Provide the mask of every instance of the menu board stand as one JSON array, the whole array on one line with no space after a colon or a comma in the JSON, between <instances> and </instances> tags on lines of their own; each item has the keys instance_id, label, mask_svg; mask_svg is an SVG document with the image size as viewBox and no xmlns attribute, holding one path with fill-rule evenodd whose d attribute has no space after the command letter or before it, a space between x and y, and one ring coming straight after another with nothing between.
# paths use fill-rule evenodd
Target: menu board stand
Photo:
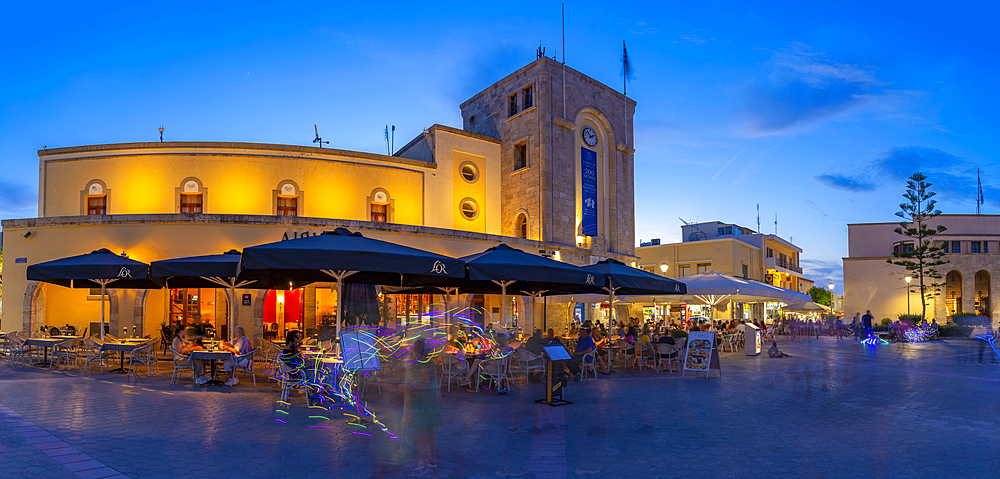
<instances>
[{"instance_id":1,"label":"menu board stand","mask_svg":"<svg viewBox=\"0 0 1000 479\"><path fill-rule=\"evenodd\" d=\"M761 330L756 325L749 323L743 324L744 335L745 355L748 356L755 356L760 354L762 349L762 339Z\"/></svg>"},{"instance_id":2,"label":"menu board stand","mask_svg":"<svg viewBox=\"0 0 1000 479\"><path fill-rule=\"evenodd\" d=\"M711 331L696 331L690 332L687 340L684 360L682 366L682 377L684 377L686 371L693 371L697 374L704 372L707 379L711 369L715 369L719 371L721 377L721 367L718 355L718 350L715 344L715 332Z\"/></svg>"},{"instance_id":3,"label":"menu board stand","mask_svg":"<svg viewBox=\"0 0 1000 479\"><path fill-rule=\"evenodd\" d=\"M361 372L361 380L358 385L358 397L362 396L366 389L369 372L376 371L373 377L381 395L377 372L381 370L376 337L369 331L359 330L357 331L345 331L341 333L340 341L343 365L343 370L354 373Z\"/></svg>"},{"instance_id":4,"label":"menu board stand","mask_svg":"<svg viewBox=\"0 0 1000 479\"><path fill-rule=\"evenodd\" d=\"M547 357L545 377L546 397L535 401L537 403L547 404L551 406L561 406L573 403L562 398L563 391L566 385L567 376L564 371L564 361L572 359L565 347L560 344L554 344L552 345L542 345L543 351Z\"/></svg>"}]
</instances>

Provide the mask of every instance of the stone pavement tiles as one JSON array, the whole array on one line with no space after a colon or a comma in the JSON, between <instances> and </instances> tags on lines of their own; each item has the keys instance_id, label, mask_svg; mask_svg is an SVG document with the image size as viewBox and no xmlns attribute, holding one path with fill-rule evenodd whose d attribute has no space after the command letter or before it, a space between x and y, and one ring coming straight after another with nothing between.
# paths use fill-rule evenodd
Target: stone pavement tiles
<instances>
[{"instance_id":1,"label":"stone pavement tiles","mask_svg":"<svg viewBox=\"0 0 1000 479\"><path fill-rule=\"evenodd\" d=\"M557 408L533 403L543 395L540 385L516 385L509 396L455 389L441 394L447 420L437 433L439 465L431 477L505 477L567 478L597 477L994 477L1000 461L997 395L1000 378L997 365L978 365L978 344L966 339L920 344L892 344L872 347L821 339L781 340L780 347L794 357L778 359L722 353L723 377L681 378L679 373L626 372L570 384L565 396L575 404ZM288 406L278 406L276 384L260 378L256 389L244 381L238 387L194 387L188 380L168 387L169 374L129 381L122 374L83 374L0 367L0 477L97 477L112 473L134 478L183 477L371 477L379 473L405 478L401 466L412 463L412 435L398 429L403 406L397 378L381 377L383 396L369 388L366 400L383 422L401 436L394 440L372 426L362 429L348 425L337 410L308 409L303 396L294 394Z\"/></svg>"}]
</instances>

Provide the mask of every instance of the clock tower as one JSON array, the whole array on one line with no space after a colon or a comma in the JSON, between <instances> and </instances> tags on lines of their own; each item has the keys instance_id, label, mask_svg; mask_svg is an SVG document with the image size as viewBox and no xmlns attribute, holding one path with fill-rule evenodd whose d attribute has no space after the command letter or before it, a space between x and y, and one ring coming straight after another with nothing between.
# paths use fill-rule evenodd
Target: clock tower
<instances>
[{"instance_id":1,"label":"clock tower","mask_svg":"<svg viewBox=\"0 0 1000 479\"><path fill-rule=\"evenodd\" d=\"M598 258L612 256L631 262L634 255L633 133L632 124L635 102L613 89L552 59L543 57L514 72L462 103L463 128L468 131L501 139L500 177L501 185L501 233L506 236L524 237L554 244L575 246Z\"/></svg>"}]
</instances>

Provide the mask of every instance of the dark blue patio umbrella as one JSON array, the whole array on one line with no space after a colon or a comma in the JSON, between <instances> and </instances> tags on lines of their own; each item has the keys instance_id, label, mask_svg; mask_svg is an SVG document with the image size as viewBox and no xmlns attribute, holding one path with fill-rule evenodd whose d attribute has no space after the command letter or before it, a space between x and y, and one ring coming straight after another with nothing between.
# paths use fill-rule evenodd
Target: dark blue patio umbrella
<instances>
[{"instance_id":1,"label":"dark blue patio umbrella","mask_svg":"<svg viewBox=\"0 0 1000 479\"><path fill-rule=\"evenodd\" d=\"M150 264L151 271L150 276L168 288L225 288L228 298L230 319L235 316L236 298L236 289L244 288L255 289L285 289L289 287L289 282L281 282L238 278L242 254L234 249L221 254L187 257L155 261ZM233 328L229 328L229 340L232 340ZM296 287L304 285L300 283L296 283Z\"/></svg>"},{"instance_id":2,"label":"dark blue patio umbrella","mask_svg":"<svg viewBox=\"0 0 1000 479\"><path fill-rule=\"evenodd\" d=\"M533 301L536 297L548 294L587 293L600 293L604 279L602 275L571 264L522 251L502 243L483 252L459 258L466 263L466 275L463 279L445 278L433 278L434 283L422 283L418 286L436 286L442 288L456 288L469 292L486 292L495 293L498 285L501 293L503 308L502 316L503 326L507 325L506 296L510 292L532 296Z\"/></svg>"},{"instance_id":3,"label":"dark blue patio umbrella","mask_svg":"<svg viewBox=\"0 0 1000 479\"><path fill-rule=\"evenodd\" d=\"M613 258L609 258L584 268L604 277L604 282L601 288L609 295L609 304L608 327L610 332L611 311L613 312L613 302L615 295L665 295L672 294L681 295L686 294L687 290L685 283L629 266Z\"/></svg>"},{"instance_id":4,"label":"dark blue patio umbrella","mask_svg":"<svg viewBox=\"0 0 1000 479\"><path fill-rule=\"evenodd\" d=\"M464 274L464 264L461 260L409 247L365 237L358 233L341 228L318 235L244 248L239 279L244 280L315 282L334 280L336 286L338 302L343 300L343 282L386 285L401 285L408 281L423 279L429 281L445 278L461 278ZM343 308L337 307L337 336L339 340Z\"/></svg>"},{"instance_id":5,"label":"dark blue patio umbrella","mask_svg":"<svg viewBox=\"0 0 1000 479\"><path fill-rule=\"evenodd\" d=\"M118 255L104 248L89 253L31 265L27 269L27 279L74 288L101 288L101 325L100 338L104 339L104 326L105 322L104 301L106 290L110 283L116 289L160 289L160 285L149 277L149 265L130 259L123 254Z\"/></svg>"}]
</instances>

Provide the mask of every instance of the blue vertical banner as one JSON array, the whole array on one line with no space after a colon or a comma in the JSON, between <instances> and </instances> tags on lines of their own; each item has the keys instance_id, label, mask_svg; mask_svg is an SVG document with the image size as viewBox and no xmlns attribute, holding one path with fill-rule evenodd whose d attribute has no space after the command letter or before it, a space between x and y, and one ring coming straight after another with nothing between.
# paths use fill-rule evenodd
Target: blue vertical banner
<instances>
[{"instance_id":1,"label":"blue vertical banner","mask_svg":"<svg viewBox=\"0 0 1000 479\"><path fill-rule=\"evenodd\" d=\"M582 234L590 236L598 236L597 191L597 153L584 147L581 147L581 171L582 193L582 222L581 224Z\"/></svg>"}]
</instances>

